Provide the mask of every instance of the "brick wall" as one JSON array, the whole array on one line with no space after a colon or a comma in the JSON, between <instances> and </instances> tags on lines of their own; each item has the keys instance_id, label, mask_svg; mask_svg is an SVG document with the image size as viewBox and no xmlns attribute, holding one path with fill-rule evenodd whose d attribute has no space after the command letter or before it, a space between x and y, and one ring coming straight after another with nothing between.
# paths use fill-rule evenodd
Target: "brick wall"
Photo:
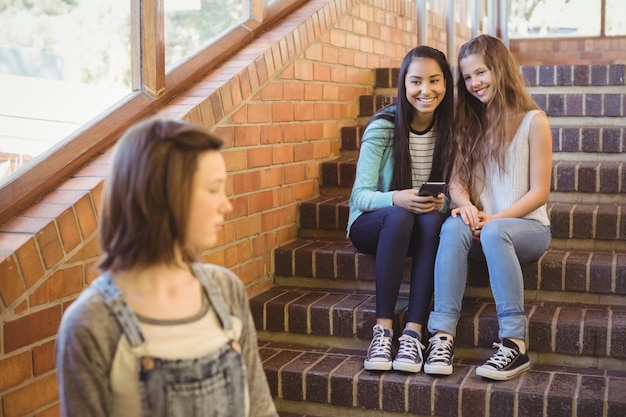
<instances>
[{"instance_id":1,"label":"brick wall","mask_svg":"<svg viewBox=\"0 0 626 417\"><path fill-rule=\"evenodd\" d=\"M322 161L339 155L339 132L342 126L352 125L358 116L358 96L372 92L374 77L372 68L398 66L405 53L414 46L417 34L415 2L399 0L312 0L197 83L160 111L164 115L199 123L215 130L226 142L224 153L229 173L228 193L235 209L227 220L218 247L201 255L203 260L232 268L246 284L252 297L272 284L273 267L272 252L276 246L297 237L297 204L318 194L319 165ZM35 416L55 416L59 414L54 365L54 339L63 311L96 276L93 267L99 256L97 237L98 209L111 155L110 150L97 158L13 220L0 226L0 417ZM445 50L445 35L433 38L432 46ZM445 27L433 29L440 34Z\"/></svg>"},{"instance_id":2,"label":"brick wall","mask_svg":"<svg viewBox=\"0 0 626 417\"><path fill-rule=\"evenodd\" d=\"M624 50L626 50L626 36L617 37L591 38L586 39L582 38L528 39L510 39L510 49L516 56L521 65L563 65L626 64L626 58L624 58Z\"/></svg>"}]
</instances>

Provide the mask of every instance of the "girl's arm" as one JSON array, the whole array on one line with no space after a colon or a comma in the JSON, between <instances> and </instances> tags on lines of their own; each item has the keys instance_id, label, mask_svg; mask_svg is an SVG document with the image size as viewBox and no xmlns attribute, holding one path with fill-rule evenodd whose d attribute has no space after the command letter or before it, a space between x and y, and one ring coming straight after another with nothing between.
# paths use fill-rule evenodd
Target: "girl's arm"
<instances>
[{"instance_id":1,"label":"girl's arm","mask_svg":"<svg viewBox=\"0 0 626 417\"><path fill-rule=\"evenodd\" d=\"M393 205L393 195L396 191L380 189L388 186L391 181L392 170L388 170L389 178L381 178L385 165L390 162L391 149L391 140L393 133L393 124L387 121L379 119L371 123L364 133L360 148L355 178L350 203L363 212L373 211Z\"/></svg>"},{"instance_id":2,"label":"girl's arm","mask_svg":"<svg viewBox=\"0 0 626 417\"><path fill-rule=\"evenodd\" d=\"M456 218L459 214L464 222L473 229L479 224L479 212L477 207L471 202L469 194L466 188L453 178L449 186L449 191L451 202L451 216Z\"/></svg>"},{"instance_id":3,"label":"girl's arm","mask_svg":"<svg viewBox=\"0 0 626 417\"><path fill-rule=\"evenodd\" d=\"M113 354L121 333L116 321L109 313L103 302L98 301L94 295L92 298L83 297L73 303L64 314L56 340L56 360L57 378L61 410L60 414L64 417L83 416L105 417L110 415L111 395L109 373Z\"/></svg>"}]
</instances>

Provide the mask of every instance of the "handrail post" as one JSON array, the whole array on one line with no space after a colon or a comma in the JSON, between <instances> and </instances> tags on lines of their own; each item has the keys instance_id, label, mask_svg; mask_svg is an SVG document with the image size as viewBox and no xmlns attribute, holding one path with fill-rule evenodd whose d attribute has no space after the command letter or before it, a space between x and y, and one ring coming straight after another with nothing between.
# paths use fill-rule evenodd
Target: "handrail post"
<instances>
[{"instance_id":1,"label":"handrail post","mask_svg":"<svg viewBox=\"0 0 626 417\"><path fill-rule=\"evenodd\" d=\"M480 11L482 10L482 0L472 0L470 5L471 9L471 37L473 38L477 36L479 32L479 28L481 19Z\"/></svg>"},{"instance_id":2,"label":"handrail post","mask_svg":"<svg viewBox=\"0 0 626 417\"><path fill-rule=\"evenodd\" d=\"M499 8L500 26L500 38L508 48L509 44L508 28L509 6L509 0L500 0Z\"/></svg>"},{"instance_id":3,"label":"handrail post","mask_svg":"<svg viewBox=\"0 0 626 417\"><path fill-rule=\"evenodd\" d=\"M417 0L417 45L428 45L428 20L426 4L426 0Z\"/></svg>"},{"instance_id":4,"label":"handrail post","mask_svg":"<svg viewBox=\"0 0 626 417\"><path fill-rule=\"evenodd\" d=\"M456 24L454 4L454 0L447 0L446 9L446 28L447 50L447 54L448 60L456 56Z\"/></svg>"}]
</instances>

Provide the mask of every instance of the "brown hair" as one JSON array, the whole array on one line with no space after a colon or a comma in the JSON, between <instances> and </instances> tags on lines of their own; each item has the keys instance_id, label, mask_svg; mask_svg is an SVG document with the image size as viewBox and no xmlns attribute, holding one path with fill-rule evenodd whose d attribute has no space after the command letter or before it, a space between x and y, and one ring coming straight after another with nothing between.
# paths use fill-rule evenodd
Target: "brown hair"
<instances>
[{"instance_id":1,"label":"brown hair","mask_svg":"<svg viewBox=\"0 0 626 417\"><path fill-rule=\"evenodd\" d=\"M455 133L456 151L454 169L457 180L469 190L471 200L475 205L482 185L475 183L476 170L484 170L484 162L491 158L497 161L503 170L505 152L523 115L533 109L540 109L526 89L520 68L515 59L501 39L488 35L480 35L466 43L460 48L458 59L458 71ZM460 61L473 53L482 56L487 67L492 72L494 83L494 98L487 104L482 103L467 90L463 75L460 70Z\"/></svg>"},{"instance_id":2,"label":"brown hair","mask_svg":"<svg viewBox=\"0 0 626 417\"><path fill-rule=\"evenodd\" d=\"M116 145L110 173L105 183L99 227L99 238L103 255L98 265L99 270L123 270L138 266L147 266L159 263L169 264L175 262L177 250L183 250L184 261L192 260L196 255L185 251L186 231L193 180L199 154L204 151L219 150L223 141L201 127L181 121L152 118L139 123L128 129Z\"/></svg>"}]
</instances>

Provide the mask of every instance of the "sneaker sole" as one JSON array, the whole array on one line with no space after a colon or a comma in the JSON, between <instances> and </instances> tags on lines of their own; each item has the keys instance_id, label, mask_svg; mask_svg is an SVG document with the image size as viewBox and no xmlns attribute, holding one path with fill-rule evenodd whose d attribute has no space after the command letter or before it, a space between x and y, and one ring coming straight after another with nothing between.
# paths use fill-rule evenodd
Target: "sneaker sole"
<instances>
[{"instance_id":1,"label":"sneaker sole","mask_svg":"<svg viewBox=\"0 0 626 417\"><path fill-rule=\"evenodd\" d=\"M392 369L392 363L391 361L387 362L378 361L372 362L365 361L364 364L364 369L372 371L387 371Z\"/></svg>"},{"instance_id":2,"label":"sneaker sole","mask_svg":"<svg viewBox=\"0 0 626 417\"><path fill-rule=\"evenodd\" d=\"M453 366L451 365L433 365L425 364L424 367L424 372L431 375L451 375L453 371Z\"/></svg>"},{"instance_id":3,"label":"sneaker sole","mask_svg":"<svg viewBox=\"0 0 626 417\"><path fill-rule=\"evenodd\" d=\"M416 373L420 372L422 368L422 364L420 362L419 364L404 362L397 361L393 361L393 370L415 373Z\"/></svg>"},{"instance_id":4,"label":"sneaker sole","mask_svg":"<svg viewBox=\"0 0 626 417\"><path fill-rule=\"evenodd\" d=\"M499 371L490 367L485 367L481 366L476 369L476 374L489 379L503 381L512 379L520 373L526 371L530 366L530 362L526 362L526 363L513 370L507 371Z\"/></svg>"}]
</instances>

